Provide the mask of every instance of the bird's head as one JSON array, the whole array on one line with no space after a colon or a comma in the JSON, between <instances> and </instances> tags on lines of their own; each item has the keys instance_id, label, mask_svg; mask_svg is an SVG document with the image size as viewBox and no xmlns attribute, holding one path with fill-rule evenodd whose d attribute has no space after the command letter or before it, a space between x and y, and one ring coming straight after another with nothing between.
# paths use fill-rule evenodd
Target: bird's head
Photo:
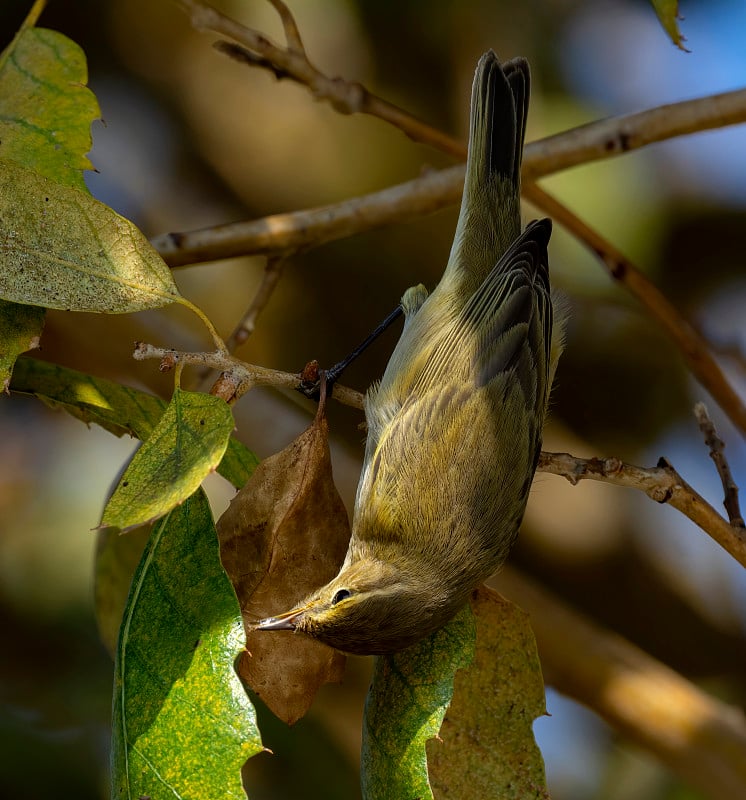
<instances>
[{"instance_id":1,"label":"bird's head","mask_svg":"<svg viewBox=\"0 0 746 800\"><path fill-rule=\"evenodd\" d=\"M309 596L295 608L282 614L261 620L255 629L266 631L290 630L303 633L343 652L365 655L389 653L404 649L442 625L452 614L455 609L445 607L429 589L427 581L423 582L392 563L368 559L364 559L343 567L335 579Z\"/></svg>"}]
</instances>

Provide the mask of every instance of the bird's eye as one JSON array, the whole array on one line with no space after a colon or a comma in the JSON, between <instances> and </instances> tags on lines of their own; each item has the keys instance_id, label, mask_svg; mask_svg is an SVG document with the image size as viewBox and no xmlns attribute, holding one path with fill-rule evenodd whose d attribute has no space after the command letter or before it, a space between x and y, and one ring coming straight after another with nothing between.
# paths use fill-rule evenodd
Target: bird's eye
<instances>
[{"instance_id":1,"label":"bird's eye","mask_svg":"<svg viewBox=\"0 0 746 800\"><path fill-rule=\"evenodd\" d=\"M351 596L351 592L346 589L339 589L334 595L331 601L332 605L335 605Z\"/></svg>"}]
</instances>

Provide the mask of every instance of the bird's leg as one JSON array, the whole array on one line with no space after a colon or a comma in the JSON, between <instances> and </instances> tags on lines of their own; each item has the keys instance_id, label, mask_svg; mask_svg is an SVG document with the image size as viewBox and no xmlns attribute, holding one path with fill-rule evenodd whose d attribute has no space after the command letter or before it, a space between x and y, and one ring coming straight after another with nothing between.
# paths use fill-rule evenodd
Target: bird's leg
<instances>
[{"instance_id":1,"label":"bird's leg","mask_svg":"<svg viewBox=\"0 0 746 800\"><path fill-rule=\"evenodd\" d=\"M404 311L402 305L398 305L378 326L374 331L370 334L347 356L325 372L327 385L327 391L330 397L335 382L339 379L344 370L376 340ZM320 379L308 380L302 380L297 390L309 398L319 400Z\"/></svg>"}]
</instances>

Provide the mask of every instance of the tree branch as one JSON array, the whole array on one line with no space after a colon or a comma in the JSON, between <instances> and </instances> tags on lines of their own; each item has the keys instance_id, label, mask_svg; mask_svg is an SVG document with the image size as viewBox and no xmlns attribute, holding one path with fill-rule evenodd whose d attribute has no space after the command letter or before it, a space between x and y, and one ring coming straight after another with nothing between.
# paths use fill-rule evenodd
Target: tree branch
<instances>
[{"instance_id":1,"label":"tree branch","mask_svg":"<svg viewBox=\"0 0 746 800\"><path fill-rule=\"evenodd\" d=\"M597 121L533 142L526 147L523 165L523 177L532 180L576 166L626 153L654 143L689 134L746 123L746 88L728 92L678 102L630 114Z\"/></svg>"},{"instance_id":2,"label":"tree branch","mask_svg":"<svg viewBox=\"0 0 746 800\"><path fill-rule=\"evenodd\" d=\"M241 25L200 0L180 0L189 13L193 27L199 30L208 30L236 41L241 47L218 45L221 51L271 71L278 79L289 79L308 87L316 99L328 101L337 112L345 114L361 113L375 116L397 127L414 141L429 144L460 158L463 150L461 143L435 129L393 104L371 93L361 84L327 76L321 72L310 62L303 47L294 46L293 37L288 35L288 19L292 20L292 15L281 0L271 0L272 4L280 13L288 40L288 48L280 47L259 32ZM293 19L292 27L297 33L297 27Z\"/></svg>"},{"instance_id":3,"label":"tree branch","mask_svg":"<svg viewBox=\"0 0 746 800\"><path fill-rule=\"evenodd\" d=\"M256 220L232 223L190 232L163 234L151 240L168 265L172 267L245 255L286 255L307 250L325 243L377 228L419 217L456 204L460 199L463 189L464 167L460 165L443 170L432 171L414 180L373 193L339 203L291 213L274 215Z\"/></svg>"},{"instance_id":4,"label":"tree branch","mask_svg":"<svg viewBox=\"0 0 746 800\"><path fill-rule=\"evenodd\" d=\"M742 566L746 567L746 531L730 524L678 474L665 458L661 458L656 468L643 468L627 464L616 458L579 458L566 453L555 453L541 452L537 470L565 477L573 485L584 479L595 480L642 491L658 503L668 503L689 518L739 562Z\"/></svg>"},{"instance_id":5,"label":"tree branch","mask_svg":"<svg viewBox=\"0 0 746 800\"><path fill-rule=\"evenodd\" d=\"M161 362L159 368L162 372L167 372L179 365L188 365L211 369L222 373L210 392L232 404L252 388L259 386L270 386L297 390L301 382L301 375L284 372L246 363L232 356L218 352L186 352L157 347L143 342L136 342L133 356L136 360L157 359ZM359 409L363 408L363 394L339 384L334 385L332 397L342 403Z\"/></svg>"}]
</instances>

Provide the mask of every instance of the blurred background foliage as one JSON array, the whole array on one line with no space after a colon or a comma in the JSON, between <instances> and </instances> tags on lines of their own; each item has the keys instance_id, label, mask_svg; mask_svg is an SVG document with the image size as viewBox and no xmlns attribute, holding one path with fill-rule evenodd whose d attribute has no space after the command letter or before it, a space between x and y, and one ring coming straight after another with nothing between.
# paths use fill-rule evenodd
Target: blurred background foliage
<instances>
[{"instance_id":1,"label":"blurred background foliage","mask_svg":"<svg viewBox=\"0 0 746 800\"><path fill-rule=\"evenodd\" d=\"M84 47L104 121L95 124L90 191L153 235L335 202L400 182L448 161L371 117L342 117L298 87L226 59L211 47L214 36L194 32L176 3L144 0L53 0L39 24L62 31ZM479 55L490 46L503 58L527 55L534 74L528 141L589 121L746 84L746 6L737 0L693 0L681 3L689 55L670 44L646 0L474 0L423 2L412 0L297 0L291 3L312 60L325 72L354 80L451 133L465 136L471 75ZM50 797L100 798L107 795L108 732L112 666L97 637L91 604L95 527L108 489L134 445L18 397L0 400L0 619L0 795L20 800ZM746 582L738 566L680 514L633 492L588 482L573 488L562 479L539 475L513 562L579 608L722 698L742 706L746 695ZM551 177L544 184L634 259L718 348L731 381L746 392L743 229L746 222L746 130L742 127L680 139ZM553 280L568 296L572 316L544 447L582 455L614 455L648 467L663 455L718 508L723 494L690 411L694 401L707 398L660 330L579 245L558 229L550 246ZM456 209L293 256L255 334L237 353L245 360L295 372L313 357L327 366L343 355L381 320L411 283L435 284L447 258L457 214ZM308 717L290 731L262 710L266 744L275 754L255 757L245 769L251 799L356 797L360 722L370 663L354 658L343 686L325 687ZM697 797L644 753L618 738L594 715L548 689L549 716L535 723L554 800L680 800ZM40 357L169 396L173 382L151 363L131 360L134 339L191 350L208 345L198 322L181 309L118 317L49 312ZM249 303L264 270L262 258L245 258L178 269L177 282L227 336ZM240 437L261 456L278 451L309 423L310 404L275 392L254 390L234 408ZM335 477L348 505L354 493L362 450L359 413L333 408ZM264 0L222 0L220 10L281 40L278 19ZM345 382L362 390L382 372L394 341L393 332L350 369ZM738 435L710 402L737 480L746 477L746 452ZM2 47L9 41L31 3L7 0L0 6ZM208 482L217 515L226 504L231 490L216 476Z\"/></svg>"}]
</instances>

